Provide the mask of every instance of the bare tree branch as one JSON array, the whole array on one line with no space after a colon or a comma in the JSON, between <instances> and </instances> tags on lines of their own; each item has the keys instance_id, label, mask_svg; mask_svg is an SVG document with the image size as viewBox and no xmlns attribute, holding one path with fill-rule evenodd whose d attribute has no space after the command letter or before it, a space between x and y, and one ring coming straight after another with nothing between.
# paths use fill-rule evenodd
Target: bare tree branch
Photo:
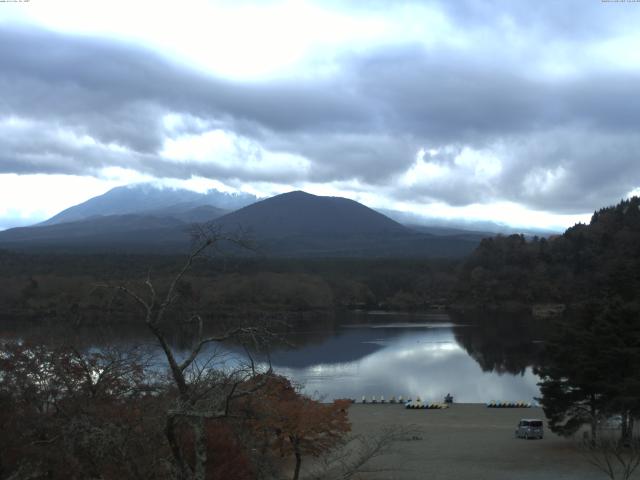
<instances>
[{"instance_id":1,"label":"bare tree branch","mask_svg":"<svg viewBox=\"0 0 640 480\"><path fill-rule=\"evenodd\" d=\"M421 438L422 431L414 426L399 426L384 429L377 433L369 436L353 435L347 438L341 445L329 452L329 454L320 459L319 465L304 477L310 480L346 480L357 478L362 474L388 471L398 472L398 468L392 469L375 466L370 465L374 459L383 455L393 453L393 447L401 441L411 441Z\"/></svg>"},{"instance_id":2,"label":"bare tree branch","mask_svg":"<svg viewBox=\"0 0 640 480\"><path fill-rule=\"evenodd\" d=\"M580 444L580 449L583 455L588 462L606 475L612 480L622 479L623 480L629 480L633 474L640 466L640 439L633 439L629 442L623 442L616 438L606 437L600 436L596 442L584 441Z\"/></svg>"}]
</instances>

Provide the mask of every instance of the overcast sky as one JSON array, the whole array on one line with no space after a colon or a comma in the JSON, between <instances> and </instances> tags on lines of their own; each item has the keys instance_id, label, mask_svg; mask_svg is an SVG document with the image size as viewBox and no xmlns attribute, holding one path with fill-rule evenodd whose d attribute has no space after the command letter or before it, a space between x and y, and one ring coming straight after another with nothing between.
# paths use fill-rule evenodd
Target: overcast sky
<instances>
[{"instance_id":1,"label":"overcast sky","mask_svg":"<svg viewBox=\"0 0 640 480\"><path fill-rule=\"evenodd\" d=\"M300 188L312 193L347 196L373 207L404 210L428 216L492 220L518 226L557 228L588 220L592 211L640 191L640 3L592 0L504 1L456 0L414 2L388 1L187 1L183 2L31 0L25 3L0 3L0 227L34 222L121 184L145 181L200 190L246 191L263 197Z\"/></svg>"}]
</instances>

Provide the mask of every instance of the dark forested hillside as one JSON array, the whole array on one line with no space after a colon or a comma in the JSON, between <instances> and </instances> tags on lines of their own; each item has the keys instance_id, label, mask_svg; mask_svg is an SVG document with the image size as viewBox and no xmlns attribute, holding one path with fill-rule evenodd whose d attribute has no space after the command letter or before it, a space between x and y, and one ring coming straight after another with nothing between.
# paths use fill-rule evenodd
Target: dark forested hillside
<instances>
[{"instance_id":1,"label":"dark forested hillside","mask_svg":"<svg viewBox=\"0 0 640 480\"><path fill-rule=\"evenodd\" d=\"M469 254L483 237L479 233L458 231L443 233L436 235L414 231L359 203L346 198L317 196L297 191L276 196L256 203L231 213L208 204L199 204L193 201L173 203L179 196L180 191L169 191L167 199L156 189L129 189L122 187L63 212L44 224L30 227L15 228L0 232L0 248L23 251L55 253L104 253L169 254L184 253L189 250L194 223L200 223L233 237L239 235L254 247L243 254L288 257L320 257L459 258ZM136 213L112 214L113 210L121 206L123 211L144 206L145 210ZM92 215L75 220L77 215ZM162 207L147 209L151 204Z\"/></svg>"},{"instance_id":2,"label":"dark forested hillside","mask_svg":"<svg viewBox=\"0 0 640 480\"><path fill-rule=\"evenodd\" d=\"M640 290L640 198L635 197L595 212L589 224L578 224L568 229L564 234L548 238L534 238L528 241L521 235L501 236L484 239L462 267L458 292L459 300L471 303L489 303L500 304L513 301L526 303L543 302L555 302L566 303L579 302L598 296L616 297L623 301L633 301Z\"/></svg>"},{"instance_id":3,"label":"dark forested hillside","mask_svg":"<svg viewBox=\"0 0 640 480\"><path fill-rule=\"evenodd\" d=\"M409 233L410 230L378 212L350 199L339 197L318 196L299 191L294 191L266 199L219 218L216 223L228 228L242 227L248 229L261 238L280 238L292 235L359 235L389 233Z\"/></svg>"}]
</instances>

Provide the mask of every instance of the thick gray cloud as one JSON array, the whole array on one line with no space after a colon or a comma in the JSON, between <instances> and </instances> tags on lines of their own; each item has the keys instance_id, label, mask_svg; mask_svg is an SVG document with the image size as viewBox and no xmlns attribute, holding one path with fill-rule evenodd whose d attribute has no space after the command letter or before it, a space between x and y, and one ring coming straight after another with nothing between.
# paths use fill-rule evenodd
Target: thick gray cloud
<instances>
[{"instance_id":1,"label":"thick gray cloud","mask_svg":"<svg viewBox=\"0 0 640 480\"><path fill-rule=\"evenodd\" d=\"M373 189L383 186L398 199L413 201L443 201L452 205L509 200L531 207L560 212L584 212L615 201L640 184L639 147L640 105L638 69L589 66L569 75L555 75L536 70L538 58L518 58L507 46L466 49L405 44L340 54L334 75L245 82L216 78L172 62L152 51L111 40L60 34L25 28L0 31L0 173L65 173L94 175L107 166L128 168L160 177L187 178L194 174L223 180L264 181L284 183L357 180ZM583 2L568 2L553 6L527 2L505 2L501 15L495 15L495 2L466 1L445 3L451 21L462 29L497 28L505 17L532 42L548 37L575 46L611 32L614 21L630 22L620 10L582 8ZM219 128L246 140L238 149L239 155L251 157L254 162L174 161L161 154L166 140ZM254 168L264 160L262 150L298 155L308 160L308 168ZM437 150L421 179L405 181L421 148ZM485 176L482 165L465 163L459 155L466 150L488 155L500 165ZM162 118L177 113L184 120L175 128L168 128ZM534 45L517 52L535 52L544 46ZM574 21L568 24L566 12L572 13ZM443 174L429 176L435 169Z\"/></svg>"}]
</instances>

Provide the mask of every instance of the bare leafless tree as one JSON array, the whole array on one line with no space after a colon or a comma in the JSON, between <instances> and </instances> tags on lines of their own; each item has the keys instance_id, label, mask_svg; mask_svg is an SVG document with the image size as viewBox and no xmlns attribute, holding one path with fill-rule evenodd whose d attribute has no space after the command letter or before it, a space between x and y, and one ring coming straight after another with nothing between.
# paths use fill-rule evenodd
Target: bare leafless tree
<instances>
[{"instance_id":1,"label":"bare leafless tree","mask_svg":"<svg viewBox=\"0 0 640 480\"><path fill-rule=\"evenodd\" d=\"M623 441L612 436L600 435L596 442L586 441L581 443L580 448L581 452L588 462L606 475L610 480L629 480L640 465L640 439L634 439Z\"/></svg>"},{"instance_id":2,"label":"bare leafless tree","mask_svg":"<svg viewBox=\"0 0 640 480\"><path fill-rule=\"evenodd\" d=\"M204 336L202 317L196 312L179 321L196 325L195 340L185 357L179 356L170 343L165 328L165 318L171 308L180 298L179 285L197 261L212 254L220 254L223 248L251 248L243 234L229 235L212 226L198 225L192 230L193 247L184 264L170 282L164 293L158 292L149 273L144 281L144 288L136 290L125 285L101 285L132 299L142 310L144 323L157 340L168 365L171 380L177 391L175 405L167 412L165 432L174 460L177 479L182 480L205 480L208 451L207 452L205 421L229 417L231 401L252 394L262 386L261 382L248 382L257 372L252 358L247 365L237 366L230 371L220 368L221 363L216 355L209 355L203 360L201 355L208 346L225 341L235 341L245 345L263 345L271 339L272 335L264 326L237 326L216 335ZM179 437L179 425L188 425L193 433L194 443L194 462L188 462Z\"/></svg>"}]
</instances>

